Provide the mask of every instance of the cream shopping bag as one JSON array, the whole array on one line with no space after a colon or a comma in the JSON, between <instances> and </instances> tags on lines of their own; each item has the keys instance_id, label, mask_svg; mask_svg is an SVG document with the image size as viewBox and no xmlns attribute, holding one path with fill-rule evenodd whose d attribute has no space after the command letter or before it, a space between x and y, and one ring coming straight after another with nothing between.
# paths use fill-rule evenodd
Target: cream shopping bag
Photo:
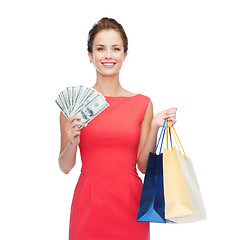
<instances>
[{"instance_id":1,"label":"cream shopping bag","mask_svg":"<svg viewBox=\"0 0 231 240\"><path fill-rule=\"evenodd\" d=\"M179 139L174 128L169 124L170 130L170 136L173 136L176 142L179 149L173 148L171 150L165 149L164 152L163 162L164 166L165 205L165 215L166 219L170 220L177 223L183 223L197 221L202 220L206 218L206 214L198 183L196 177L192 164L191 160L186 155ZM179 143L184 153L184 156L180 151Z\"/></svg>"},{"instance_id":2,"label":"cream shopping bag","mask_svg":"<svg viewBox=\"0 0 231 240\"><path fill-rule=\"evenodd\" d=\"M194 214L191 198L185 177L175 148L171 149L163 149L163 167L164 185L165 207L165 218L169 220L175 217L180 217Z\"/></svg>"}]
</instances>

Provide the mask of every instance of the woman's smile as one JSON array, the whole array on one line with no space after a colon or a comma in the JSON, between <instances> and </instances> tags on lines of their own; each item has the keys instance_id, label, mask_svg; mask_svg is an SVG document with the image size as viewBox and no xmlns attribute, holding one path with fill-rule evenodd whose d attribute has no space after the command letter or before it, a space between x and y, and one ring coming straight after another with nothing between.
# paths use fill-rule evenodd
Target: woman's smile
<instances>
[{"instance_id":1,"label":"woman's smile","mask_svg":"<svg viewBox=\"0 0 231 240\"><path fill-rule=\"evenodd\" d=\"M114 62L102 62L102 65L106 68L113 68L116 63Z\"/></svg>"}]
</instances>

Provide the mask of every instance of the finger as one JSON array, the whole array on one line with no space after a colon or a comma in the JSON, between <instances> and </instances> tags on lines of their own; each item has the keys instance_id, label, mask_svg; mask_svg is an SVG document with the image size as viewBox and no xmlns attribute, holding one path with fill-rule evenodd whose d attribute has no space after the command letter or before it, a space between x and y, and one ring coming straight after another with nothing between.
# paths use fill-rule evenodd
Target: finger
<instances>
[{"instance_id":1,"label":"finger","mask_svg":"<svg viewBox=\"0 0 231 240\"><path fill-rule=\"evenodd\" d=\"M170 108L168 109L164 112L168 114L169 113L176 113L177 109L175 108Z\"/></svg>"},{"instance_id":2,"label":"finger","mask_svg":"<svg viewBox=\"0 0 231 240\"><path fill-rule=\"evenodd\" d=\"M72 136L74 134L72 133L80 132L80 129L77 127L71 127L67 128L67 134L68 136Z\"/></svg>"},{"instance_id":3,"label":"finger","mask_svg":"<svg viewBox=\"0 0 231 240\"><path fill-rule=\"evenodd\" d=\"M168 117L167 120L171 121L175 121L176 120L175 116L170 116L172 117Z\"/></svg>"},{"instance_id":4,"label":"finger","mask_svg":"<svg viewBox=\"0 0 231 240\"><path fill-rule=\"evenodd\" d=\"M176 117L176 113L177 109L175 108L171 108L167 110L164 112L164 114L165 118L174 117Z\"/></svg>"},{"instance_id":5,"label":"finger","mask_svg":"<svg viewBox=\"0 0 231 240\"><path fill-rule=\"evenodd\" d=\"M70 125L71 128L73 128L77 126L84 126L85 123L83 122L74 120Z\"/></svg>"},{"instance_id":6,"label":"finger","mask_svg":"<svg viewBox=\"0 0 231 240\"><path fill-rule=\"evenodd\" d=\"M178 120L174 119L168 119L169 122L172 127L176 122Z\"/></svg>"},{"instance_id":7,"label":"finger","mask_svg":"<svg viewBox=\"0 0 231 240\"><path fill-rule=\"evenodd\" d=\"M70 136L70 138L74 138L80 135L82 133L79 131L73 131Z\"/></svg>"},{"instance_id":8,"label":"finger","mask_svg":"<svg viewBox=\"0 0 231 240\"><path fill-rule=\"evenodd\" d=\"M164 117L162 118L170 120L168 119L172 118L170 119L175 119L176 118L176 114L164 114Z\"/></svg>"},{"instance_id":9,"label":"finger","mask_svg":"<svg viewBox=\"0 0 231 240\"><path fill-rule=\"evenodd\" d=\"M170 121L171 128L172 127L173 127L177 121L178 120L173 120L175 121Z\"/></svg>"},{"instance_id":10,"label":"finger","mask_svg":"<svg viewBox=\"0 0 231 240\"><path fill-rule=\"evenodd\" d=\"M169 113L171 114L166 114L165 117L169 119L170 118L176 119L174 118L176 118L176 114L174 113Z\"/></svg>"},{"instance_id":11,"label":"finger","mask_svg":"<svg viewBox=\"0 0 231 240\"><path fill-rule=\"evenodd\" d=\"M170 111L177 111L177 108L176 107L172 107L172 108L167 109Z\"/></svg>"},{"instance_id":12,"label":"finger","mask_svg":"<svg viewBox=\"0 0 231 240\"><path fill-rule=\"evenodd\" d=\"M70 123L74 121L74 120L79 121L77 120L81 120L82 117L79 115L74 115L70 117L69 120Z\"/></svg>"}]
</instances>

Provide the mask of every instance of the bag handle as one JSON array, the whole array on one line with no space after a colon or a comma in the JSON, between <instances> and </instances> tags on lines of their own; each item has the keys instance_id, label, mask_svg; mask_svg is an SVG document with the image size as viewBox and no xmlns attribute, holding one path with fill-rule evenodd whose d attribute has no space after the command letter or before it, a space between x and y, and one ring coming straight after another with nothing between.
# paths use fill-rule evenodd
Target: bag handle
<instances>
[{"instance_id":1,"label":"bag handle","mask_svg":"<svg viewBox=\"0 0 231 240\"><path fill-rule=\"evenodd\" d=\"M187 157L183 147L181 143L174 127L175 126L171 127L170 121L169 123L169 120L168 120L170 133L174 133L172 134L174 138L180 153L181 154L180 148L178 144L178 141L181 147L181 149L182 149L186 159L187 161ZM172 130L173 128L173 132Z\"/></svg>"},{"instance_id":2,"label":"bag handle","mask_svg":"<svg viewBox=\"0 0 231 240\"><path fill-rule=\"evenodd\" d=\"M169 123L169 127L170 125L169 129L169 133L171 146L171 150L173 148L172 141L171 127L170 121Z\"/></svg>"},{"instance_id":3,"label":"bag handle","mask_svg":"<svg viewBox=\"0 0 231 240\"><path fill-rule=\"evenodd\" d=\"M166 143L167 149L169 148L168 145L168 137L170 137L171 147L172 149L172 140L170 128L167 126L169 125L167 119L166 120L165 118L164 123L162 127L162 130L160 135L158 141L155 151L155 155L156 154L158 146L159 146L160 141L161 141L160 150L159 154L160 154L162 149L164 137L165 135L165 131L167 136L166 139ZM169 134L168 132L169 130Z\"/></svg>"},{"instance_id":4,"label":"bag handle","mask_svg":"<svg viewBox=\"0 0 231 240\"><path fill-rule=\"evenodd\" d=\"M168 121L166 121L166 125L165 126L167 134L166 135L166 145L168 150Z\"/></svg>"},{"instance_id":5,"label":"bag handle","mask_svg":"<svg viewBox=\"0 0 231 240\"><path fill-rule=\"evenodd\" d=\"M162 139L161 146L160 145L160 150L159 155L160 153L162 148L163 142L164 137L166 128L165 127L167 120L166 122L166 118L162 127L161 133L159 137L157 145L155 151L155 155L157 151L157 147L158 148L161 138ZM163 133L163 137L162 135Z\"/></svg>"},{"instance_id":6,"label":"bag handle","mask_svg":"<svg viewBox=\"0 0 231 240\"><path fill-rule=\"evenodd\" d=\"M171 132L170 128L171 126L169 120L167 120L166 123L165 127L167 132L166 143L167 149L169 149L169 144L168 144L170 140L171 148L172 149L173 148L172 141Z\"/></svg>"}]
</instances>

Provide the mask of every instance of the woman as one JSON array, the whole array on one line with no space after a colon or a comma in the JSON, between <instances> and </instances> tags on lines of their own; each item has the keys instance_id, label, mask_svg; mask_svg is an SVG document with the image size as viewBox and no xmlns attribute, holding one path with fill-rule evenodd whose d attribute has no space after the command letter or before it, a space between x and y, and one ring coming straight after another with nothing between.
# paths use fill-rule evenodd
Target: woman
<instances>
[{"instance_id":1,"label":"woman","mask_svg":"<svg viewBox=\"0 0 231 240\"><path fill-rule=\"evenodd\" d=\"M69 240L131 240L150 240L150 232L149 223L136 221L137 214L142 187L142 181L137 173L136 166L144 174L146 170L149 152L155 151L158 129L163 125L164 119L170 120L171 125L175 125L176 108L171 108L165 111L158 113L153 118L153 106L150 98L144 95L131 93L120 85L119 78L119 72L127 55L128 45L127 37L122 26L112 18L103 18L89 31L88 46L88 53L90 60L96 68L96 82L93 87L105 97L110 106L103 111L86 126L81 120L80 116L73 116L68 121L62 112L60 116L61 136L61 147L59 159L59 166L64 173L68 173L75 165L77 148L79 145L82 164L81 174L75 189L71 208ZM77 126L84 126L81 130Z\"/></svg>"}]
</instances>

